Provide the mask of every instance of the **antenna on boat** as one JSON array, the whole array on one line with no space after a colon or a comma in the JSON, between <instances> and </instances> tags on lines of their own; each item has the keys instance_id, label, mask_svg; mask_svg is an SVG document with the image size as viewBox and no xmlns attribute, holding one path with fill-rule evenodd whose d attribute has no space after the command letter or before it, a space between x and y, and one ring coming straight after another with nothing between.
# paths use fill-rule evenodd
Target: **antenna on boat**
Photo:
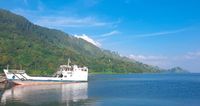
<instances>
[{"instance_id":1,"label":"antenna on boat","mask_svg":"<svg viewBox=\"0 0 200 106\"><path fill-rule=\"evenodd\" d=\"M71 62L70 58L68 58L68 65L67 63L68 67Z\"/></svg>"}]
</instances>

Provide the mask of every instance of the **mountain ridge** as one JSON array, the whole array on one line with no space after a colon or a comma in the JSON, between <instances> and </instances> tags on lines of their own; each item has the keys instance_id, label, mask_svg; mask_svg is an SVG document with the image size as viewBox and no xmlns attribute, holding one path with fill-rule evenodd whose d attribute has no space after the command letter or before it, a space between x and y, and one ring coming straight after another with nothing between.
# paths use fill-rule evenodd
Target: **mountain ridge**
<instances>
[{"instance_id":1,"label":"mountain ridge","mask_svg":"<svg viewBox=\"0 0 200 106\"><path fill-rule=\"evenodd\" d=\"M183 68L176 66L178 67L174 67L169 69L165 69L160 72L167 73L188 73L190 72L184 69L181 69Z\"/></svg>"},{"instance_id":2,"label":"mountain ridge","mask_svg":"<svg viewBox=\"0 0 200 106\"><path fill-rule=\"evenodd\" d=\"M157 68L135 61L129 59L125 57L121 57L118 53L107 50L102 49L82 39L79 39L68 34L62 31L54 29L51 29L34 24L28 20L24 17L3 9L0 9L0 62L1 70L8 64L14 68L24 67L29 73L34 74L52 74L57 68L61 64L65 64L68 58L70 58L74 64L85 65L89 68L91 73L133 73L137 72L141 73L146 72L160 72Z\"/></svg>"}]
</instances>

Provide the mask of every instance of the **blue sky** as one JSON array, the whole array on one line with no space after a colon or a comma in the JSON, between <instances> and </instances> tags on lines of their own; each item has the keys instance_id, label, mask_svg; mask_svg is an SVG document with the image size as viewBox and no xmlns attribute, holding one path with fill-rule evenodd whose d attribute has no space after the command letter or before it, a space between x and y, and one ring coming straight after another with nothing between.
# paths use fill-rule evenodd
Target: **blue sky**
<instances>
[{"instance_id":1,"label":"blue sky","mask_svg":"<svg viewBox=\"0 0 200 106\"><path fill-rule=\"evenodd\" d=\"M27 18L32 22L39 25L51 28L59 29L65 32L78 37L88 39L102 48L118 52L119 54L148 64L160 66L162 68L170 68L176 66L182 67L193 72L200 72L200 23L200 1L198 0L0 0L0 7L21 15Z\"/></svg>"}]
</instances>

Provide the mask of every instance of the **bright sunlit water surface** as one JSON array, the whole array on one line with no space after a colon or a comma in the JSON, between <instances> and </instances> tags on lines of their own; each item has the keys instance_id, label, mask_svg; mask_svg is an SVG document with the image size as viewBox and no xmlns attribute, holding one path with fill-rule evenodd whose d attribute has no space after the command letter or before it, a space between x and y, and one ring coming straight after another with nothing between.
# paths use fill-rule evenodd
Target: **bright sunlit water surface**
<instances>
[{"instance_id":1,"label":"bright sunlit water surface","mask_svg":"<svg viewBox=\"0 0 200 106\"><path fill-rule=\"evenodd\" d=\"M89 82L85 83L73 83L69 84L49 85L25 86L17 86L10 88L2 89L0 93L1 102L0 105L3 106L199 106L200 102L200 74L130 74L126 75L89 75Z\"/></svg>"}]
</instances>

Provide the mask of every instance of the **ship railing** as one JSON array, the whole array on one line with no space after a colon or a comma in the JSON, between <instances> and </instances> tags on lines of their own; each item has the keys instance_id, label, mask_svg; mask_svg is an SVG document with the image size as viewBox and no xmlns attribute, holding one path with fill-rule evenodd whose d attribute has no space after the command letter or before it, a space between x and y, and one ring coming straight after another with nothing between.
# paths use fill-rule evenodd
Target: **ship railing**
<instances>
[{"instance_id":1,"label":"ship railing","mask_svg":"<svg viewBox=\"0 0 200 106\"><path fill-rule=\"evenodd\" d=\"M28 80L23 74L25 73L25 70L19 70L13 69L8 71L14 75L14 76L21 80L21 81Z\"/></svg>"}]
</instances>

